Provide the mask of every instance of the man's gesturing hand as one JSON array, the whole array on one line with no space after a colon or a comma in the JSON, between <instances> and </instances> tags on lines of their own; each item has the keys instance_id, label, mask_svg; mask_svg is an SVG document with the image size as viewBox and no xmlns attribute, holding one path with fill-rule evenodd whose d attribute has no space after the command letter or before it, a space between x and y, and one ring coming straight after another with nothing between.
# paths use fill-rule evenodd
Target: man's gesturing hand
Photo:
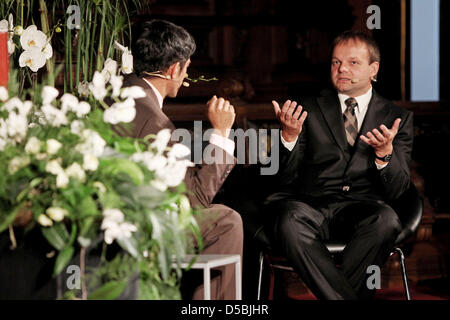
<instances>
[{"instance_id":1,"label":"man's gesturing hand","mask_svg":"<svg viewBox=\"0 0 450 320\"><path fill-rule=\"evenodd\" d=\"M276 101L272 101L274 108L275 113L277 117L281 124L282 130L282 136L285 141L290 142L295 141L300 133L301 133L303 124L307 116L307 112L305 110L302 114L302 106L299 105L297 109L295 110L297 103L294 101L287 100L284 104L282 108L280 109L279 105Z\"/></svg>"},{"instance_id":2,"label":"man's gesturing hand","mask_svg":"<svg viewBox=\"0 0 450 320\"><path fill-rule=\"evenodd\" d=\"M208 117L210 121L213 128L214 128L216 133L221 135L226 138L227 138L234 122L235 118L235 112L234 108L229 101L222 98L218 99L215 95L207 102L208 110Z\"/></svg>"},{"instance_id":3,"label":"man's gesturing hand","mask_svg":"<svg viewBox=\"0 0 450 320\"><path fill-rule=\"evenodd\" d=\"M366 136L362 135L360 137L362 141L374 148L375 154L379 157L383 157L387 155L392 154L393 150L393 140L398 132L399 126L401 119L397 118L394 122L392 128L388 129L385 125L380 125L381 133L378 129L374 129L366 133Z\"/></svg>"}]
</instances>

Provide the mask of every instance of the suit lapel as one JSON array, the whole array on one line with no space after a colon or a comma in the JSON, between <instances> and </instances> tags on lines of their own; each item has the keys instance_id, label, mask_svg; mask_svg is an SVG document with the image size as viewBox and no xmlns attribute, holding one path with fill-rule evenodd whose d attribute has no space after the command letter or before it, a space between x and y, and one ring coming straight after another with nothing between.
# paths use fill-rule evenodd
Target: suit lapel
<instances>
[{"instance_id":1,"label":"suit lapel","mask_svg":"<svg viewBox=\"0 0 450 320\"><path fill-rule=\"evenodd\" d=\"M380 126L389 114L389 109L386 104L377 93L373 91L372 97L368 106L368 109L363 122L360 130L358 136L356 143L356 149L363 147L370 147L359 138L360 135L365 134L370 131Z\"/></svg>"},{"instance_id":2,"label":"suit lapel","mask_svg":"<svg viewBox=\"0 0 450 320\"><path fill-rule=\"evenodd\" d=\"M368 159L367 158L366 154L371 153L372 147L368 145L360 139L360 136L376 128L380 130L379 126L384 123L389 114L389 109L387 106L385 101L374 91L373 92L372 97L368 106L367 112L365 116L355 144L355 149L350 162L347 168L352 168L355 161L363 156L364 159Z\"/></svg>"},{"instance_id":3,"label":"suit lapel","mask_svg":"<svg viewBox=\"0 0 450 320\"><path fill-rule=\"evenodd\" d=\"M325 96L319 97L317 100L322 113L323 114L329 128L329 129L344 155L346 160L349 161L350 157L347 146L348 142L347 142L343 120L342 112L337 94L331 94Z\"/></svg>"}]
</instances>

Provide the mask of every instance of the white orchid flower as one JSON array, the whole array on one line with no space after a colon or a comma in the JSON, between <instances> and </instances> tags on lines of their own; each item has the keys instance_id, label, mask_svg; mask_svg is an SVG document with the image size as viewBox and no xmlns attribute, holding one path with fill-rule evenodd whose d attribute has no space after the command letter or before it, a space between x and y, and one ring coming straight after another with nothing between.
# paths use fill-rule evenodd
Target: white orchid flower
<instances>
[{"instance_id":1,"label":"white orchid flower","mask_svg":"<svg viewBox=\"0 0 450 320\"><path fill-rule=\"evenodd\" d=\"M122 99L129 98L137 99L142 98L146 96L146 94L143 88L139 86L130 86L132 87L127 87L122 89L120 96Z\"/></svg>"},{"instance_id":2,"label":"white orchid flower","mask_svg":"<svg viewBox=\"0 0 450 320\"><path fill-rule=\"evenodd\" d=\"M77 116L78 117L80 118L89 113L91 108L90 104L84 101L82 101L78 104L76 112Z\"/></svg>"},{"instance_id":3,"label":"white orchid flower","mask_svg":"<svg viewBox=\"0 0 450 320\"><path fill-rule=\"evenodd\" d=\"M93 171L97 170L99 163L98 158L91 154L84 154L83 161L83 169L87 171Z\"/></svg>"},{"instance_id":4,"label":"white orchid flower","mask_svg":"<svg viewBox=\"0 0 450 320\"><path fill-rule=\"evenodd\" d=\"M63 171L59 173L58 172L56 179L56 186L59 188L66 188L69 182L69 176Z\"/></svg>"},{"instance_id":5,"label":"white orchid flower","mask_svg":"<svg viewBox=\"0 0 450 320\"><path fill-rule=\"evenodd\" d=\"M48 141L47 139L46 145L47 153L53 155L57 153L62 146L62 142L61 144L58 140L53 139L49 139Z\"/></svg>"},{"instance_id":6,"label":"white orchid flower","mask_svg":"<svg viewBox=\"0 0 450 320\"><path fill-rule=\"evenodd\" d=\"M48 161L46 165L45 171L50 173L54 175L58 175L59 174L64 173L64 169L62 168L59 160L55 159Z\"/></svg>"},{"instance_id":7,"label":"white orchid flower","mask_svg":"<svg viewBox=\"0 0 450 320\"><path fill-rule=\"evenodd\" d=\"M189 148L183 144L177 143L171 146L171 150L168 153L168 157L171 158L176 158L180 159L190 155L191 152Z\"/></svg>"},{"instance_id":8,"label":"white orchid flower","mask_svg":"<svg viewBox=\"0 0 450 320\"><path fill-rule=\"evenodd\" d=\"M26 51L33 48L37 48L40 52L47 44L47 36L34 25L31 25L25 29L20 37L20 41L22 48Z\"/></svg>"},{"instance_id":9,"label":"white orchid flower","mask_svg":"<svg viewBox=\"0 0 450 320\"><path fill-rule=\"evenodd\" d=\"M10 112L8 118L5 122L8 133L9 136L17 139L21 139L25 137L28 129L28 121L26 117L26 116L12 112Z\"/></svg>"},{"instance_id":10,"label":"white orchid flower","mask_svg":"<svg viewBox=\"0 0 450 320\"><path fill-rule=\"evenodd\" d=\"M0 21L0 32L9 32L9 28L8 21L5 19L4 19Z\"/></svg>"},{"instance_id":11,"label":"white orchid flower","mask_svg":"<svg viewBox=\"0 0 450 320\"><path fill-rule=\"evenodd\" d=\"M45 215L44 214L40 214L37 220L39 224L45 227L48 227L53 225L53 221Z\"/></svg>"},{"instance_id":12,"label":"white orchid flower","mask_svg":"<svg viewBox=\"0 0 450 320\"><path fill-rule=\"evenodd\" d=\"M82 182L84 182L86 178L86 176L85 172L81 166L77 163L75 162L67 168L66 167L65 173L70 177L72 177Z\"/></svg>"},{"instance_id":13,"label":"white orchid flower","mask_svg":"<svg viewBox=\"0 0 450 320\"><path fill-rule=\"evenodd\" d=\"M121 122L126 123L132 122L136 115L135 102L133 98L129 98L122 102L118 103L114 103L109 109L105 110L104 114L104 118L103 118L106 123L116 124Z\"/></svg>"},{"instance_id":14,"label":"white orchid flower","mask_svg":"<svg viewBox=\"0 0 450 320\"><path fill-rule=\"evenodd\" d=\"M101 73L103 74L105 78L105 82L106 82L110 81L111 76L116 75L117 69L117 62L114 60L110 58L109 58L105 61L104 66L104 67Z\"/></svg>"},{"instance_id":15,"label":"white orchid flower","mask_svg":"<svg viewBox=\"0 0 450 320\"><path fill-rule=\"evenodd\" d=\"M151 144L151 146L157 149L157 153L160 154L164 151L167 146L168 142L169 142L171 137L171 133L170 129L163 129L158 132L156 137L154 141Z\"/></svg>"},{"instance_id":16,"label":"white orchid flower","mask_svg":"<svg viewBox=\"0 0 450 320\"><path fill-rule=\"evenodd\" d=\"M38 154L40 151L42 144L42 143L39 139L35 137L31 137L28 141L25 146L25 152L31 154Z\"/></svg>"},{"instance_id":17,"label":"white orchid flower","mask_svg":"<svg viewBox=\"0 0 450 320\"><path fill-rule=\"evenodd\" d=\"M94 74L92 82L89 85L89 89L93 95L96 100L102 101L106 95L107 92L105 86L106 81L105 80L105 76L101 73L97 71Z\"/></svg>"},{"instance_id":18,"label":"white orchid flower","mask_svg":"<svg viewBox=\"0 0 450 320\"><path fill-rule=\"evenodd\" d=\"M137 231L137 227L131 224L124 221L124 214L118 209L105 209L103 212L104 218L102 222L101 229L105 231L105 243L110 244L116 239L126 238L131 236L131 233Z\"/></svg>"},{"instance_id":19,"label":"white orchid flower","mask_svg":"<svg viewBox=\"0 0 450 320\"><path fill-rule=\"evenodd\" d=\"M121 69L122 73L127 74L129 74L133 72L133 57L131 53L131 52L127 51L129 52L124 52L122 55L122 61Z\"/></svg>"},{"instance_id":20,"label":"white orchid flower","mask_svg":"<svg viewBox=\"0 0 450 320\"><path fill-rule=\"evenodd\" d=\"M23 116L27 116L32 107L32 102L27 100L28 101L22 102L18 97L14 97L6 102L2 107L2 108L7 110L9 112L18 112L19 115Z\"/></svg>"},{"instance_id":21,"label":"white orchid flower","mask_svg":"<svg viewBox=\"0 0 450 320\"><path fill-rule=\"evenodd\" d=\"M83 122L78 120L74 120L71 124L71 131L72 133L77 135L81 135L82 132L85 127Z\"/></svg>"},{"instance_id":22,"label":"white orchid flower","mask_svg":"<svg viewBox=\"0 0 450 320\"><path fill-rule=\"evenodd\" d=\"M5 101L9 99L9 96L8 91L5 86L0 86L0 100L4 102Z\"/></svg>"},{"instance_id":23,"label":"white orchid flower","mask_svg":"<svg viewBox=\"0 0 450 320\"><path fill-rule=\"evenodd\" d=\"M42 104L44 105L49 104L58 96L59 92L57 89L51 86L44 86L43 90L42 91L42 97L43 101Z\"/></svg>"},{"instance_id":24,"label":"white orchid flower","mask_svg":"<svg viewBox=\"0 0 450 320\"><path fill-rule=\"evenodd\" d=\"M28 66L33 72L37 72L40 68L44 66L46 62L46 57L45 55L40 48L34 47L22 52L22 53L19 58L19 66L22 67Z\"/></svg>"},{"instance_id":25,"label":"white orchid flower","mask_svg":"<svg viewBox=\"0 0 450 320\"><path fill-rule=\"evenodd\" d=\"M46 213L53 221L58 222L62 221L67 214L68 216L68 211L62 208L58 207L49 207L46 211Z\"/></svg>"},{"instance_id":26,"label":"white orchid flower","mask_svg":"<svg viewBox=\"0 0 450 320\"><path fill-rule=\"evenodd\" d=\"M50 124L51 125L55 127L60 127L61 125L65 125L69 122L64 111L56 108L51 105L44 105L41 109L46 119Z\"/></svg>"},{"instance_id":27,"label":"white orchid flower","mask_svg":"<svg viewBox=\"0 0 450 320\"><path fill-rule=\"evenodd\" d=\"M26 166L30 163L30 158L27 156L17 156L19 157L14 157L10 162L8 168L10 174L13 174L20 170L22 168Z\"/></svg>"},{"instance_id":28,"label":"white orchid flower","mask_svg":"<svg viewBox=\"0 0 450 320\"><path fill-rule=\"evenodd\" d=\"M61 109L63 112L72 111L76 112L75 111L77 107L79 102L77 97L69 93L66 93L60 98L61 102Z\"/></svg>"},{"instance_id":29,"label":"white orchid flower","mask_svg":"<svg viewBox=\"0 0 450 320\"><path fill-rule=\"evenodd\" d=\"M88 129L84 129L81 133L81 137L83 142L75 147L75 150L83 154L91 154L99 158L103 153L105 149L106 143L100 135L96 131Z\"/></svg>"},{"instance_id":30,"label":"white orchid flower","mask_svg":"<svg viewBox=\"0 0 450 320\"><path fill-rule=\"evenodd\" d=\"M183 180L185 176L187 171L187 167L191 167L195 165L192 162L185 160L181 161L177 161L169 164L161 170L155 172L156 180L160 181L169 187L174 187L179 185Z\"/></svg>"},{"instance_id":31,"label":"white orchid flower","mask_svg":"<svg viewBox=\"0 0 450 320\"><path fill-rule=\"evenodd\" d=\"M148 169L152 171L156 171L160 170L166 166L167 162L167 158L161 155L156 155L151 152L145 151L147 152L136 153L132 155L130 159L135 162L142 162Z\"/></svg>"},{"instance_id":32,"label":"white orchid flower","mask_svg":"<svg viewBox=\"0 0 450 320\"><path fill-rule=\"evenodd\" d=\"M123 82L123 76L117 76L113 74L111 76L109 81L112 86L113 90L112 93L112 97L118 97L120 94L120 90L122 86Z\"/></svg>"}]
</instances>

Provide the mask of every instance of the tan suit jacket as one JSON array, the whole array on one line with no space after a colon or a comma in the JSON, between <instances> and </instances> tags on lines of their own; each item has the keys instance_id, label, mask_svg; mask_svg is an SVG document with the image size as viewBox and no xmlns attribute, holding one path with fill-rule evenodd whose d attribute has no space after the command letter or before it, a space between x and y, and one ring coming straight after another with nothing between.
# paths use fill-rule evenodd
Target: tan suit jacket
<instances>
[{"instance_id":1,"label":"tan suit jacket","mask_svg":"<svg viewBox=\"0 0 450 320\"><path fill-rule=\"evenodd\" d=\"M221 153L222 164L207 164L197 165L196 167L188 168L184 181L189 192L188 197L193 207L202 207L206 208L210 206L214 197L221 187L230 172L236 164L236 159L217 146L214 151ZM163 129L168 128L173 131L175 127L171 120L166 116L159 106L157 98L151 87L142 79L133 74L131 74L124 79L124 87L133 86L139 86L143 88L146 93L146 97L135 100L136 104L136 116L133 122L134 126L131 136L139 138L142 138L150 134L155 134Z\"/></svg>"}]
</instances>

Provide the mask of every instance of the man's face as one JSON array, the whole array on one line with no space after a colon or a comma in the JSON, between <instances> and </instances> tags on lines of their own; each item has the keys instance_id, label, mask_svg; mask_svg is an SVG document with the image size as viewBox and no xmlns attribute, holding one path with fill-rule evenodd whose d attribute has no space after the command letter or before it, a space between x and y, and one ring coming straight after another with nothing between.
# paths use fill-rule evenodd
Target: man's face
<instances>
[{"instance_id":1,"label":"man's face","mask_svg":"<svg viewBox=\"0 0 450 320\"><path fill-rule=\"evenodd\" d=\"M174 75L172 83L173 83L172 90L169 91L168 94L169 97L173 98L177 96L178 92L182 85L184 81L187 74L187 70L191 62L190 58L184 65L183 68L180 68L181 64L178 64L177 71L176 69L176 74Z\"/></svg>"},{"instance_id":2,"label":"man's face","mask_svg":"<svg viewBox=\"0 0 450 320\"><path fill-rule=\"evenodd\" d=\"M353 97L359 96L367 92L371 85L371 78L377 74L379 66L379 62L374 62L370 64L369 52L367 46L363 43L359 41L350 40L339 44L333 49L331 68L331 79L334 86L338 92Z\"/></svg>"}]
</instances>

